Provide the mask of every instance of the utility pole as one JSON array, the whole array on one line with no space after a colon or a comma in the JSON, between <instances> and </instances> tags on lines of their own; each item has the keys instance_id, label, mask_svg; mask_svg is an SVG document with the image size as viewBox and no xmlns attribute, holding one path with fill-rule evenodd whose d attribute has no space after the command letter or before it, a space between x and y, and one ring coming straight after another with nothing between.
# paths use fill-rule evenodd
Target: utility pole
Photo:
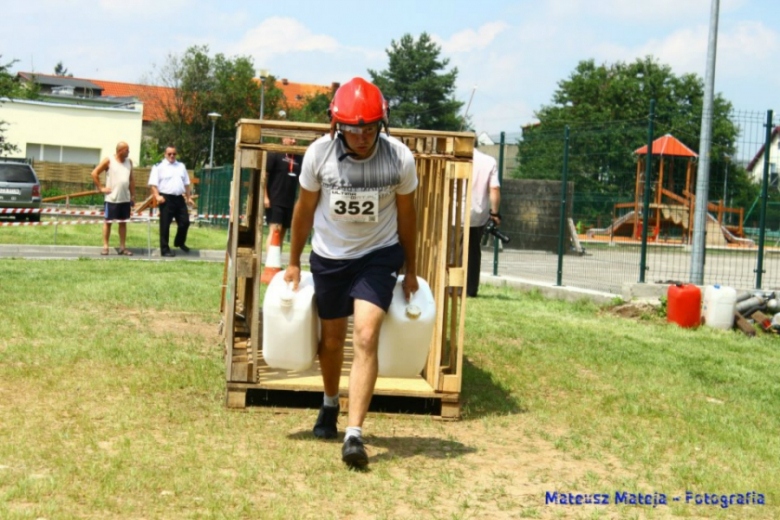
<instances>
[{"instance_id":1,"label":"utility pole","mask_svg":"<svg viewBox=\"0 0 780 520\"><path fill-rule=\"evenodd\" d=\"M477 86L475 85L472 90L469 101L466 108L462 122L460 127L460 131L462 131L464 126L467 119L468 114Z\"/></svg>"},{"instance_id":2,"label":"utility pole","mask_svg":"<svg viewBox=\"0 0 780 520\"><path fill-rule=\"evenodd\" d=\"M690 273L690 282L699 285L703 284L704 274L704 265L706 250L706 229L708 210L708 198L711 155L712 125L714 110L714 89L719 8L719 0L712 0L707 59L705 78L703 106L697 175L693 237Z\"/></svg>"}]
</instances>

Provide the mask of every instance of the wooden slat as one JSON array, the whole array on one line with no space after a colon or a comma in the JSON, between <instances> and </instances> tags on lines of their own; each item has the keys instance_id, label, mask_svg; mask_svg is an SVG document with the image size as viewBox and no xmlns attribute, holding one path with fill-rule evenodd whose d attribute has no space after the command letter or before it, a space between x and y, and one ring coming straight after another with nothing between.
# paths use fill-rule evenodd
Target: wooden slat
<instances>
[{"instance_id":1,"label":"wooden slat","mask_svg":"<svg viewBox=\"0 0 780 520\"><path fill-rule=\"evenodd\" d=\"M226 332L225 343L230 346L225 357L226 369L226 377L229 382L232 372L232 349L235 339L235 321L237 284L238 278L236 274L236 263L238 243L240 215L240 201L239 192L241 177L241 162L242 150L238 149L235 156L233 180L231 184L231 194L230 199L231 203L230 216L229 220L232 224L231 235L228 242L228 274L226 288L225 322Z\"/></svg>"},{"instance_id":2,"label":"wooden slat","mask_svg":"<svg viewBox=\"0 0 780 520\"><path fill-rule=\"evenodd\" d=\"M246 407L246 389L228 389L226 396L226 404L228 408L232 408L241 409Z\"/></svg>"},{"instance_id":3,"label":"wooden slat","mask_svg":"<svg viewBox=\"0 0 780 520\"><path fill-rule=\"evenodd\" d=\"M251 168L255 169L260 167L260 160L261 150L251 149L245 149L242 155L242 161L241 168Z\"/></svg>"},{"instance_id":4,"label":"wooden slat","mask_svg":"<svg viewBox=\"0 0 780 520\"><path fill-rule=\"evenodd\" d=\"M252 279L253 291L253 310L250 317L251 323L251 336L254 340L255 347L252 352L252 360L255 367L259 365L259 351L262 346L263 340L262 315L261 303L259 298L261 290L260 286L261 280L260 263L265 245L263 220L262 215L265 207L260 202L262 198L258 196L257 208L252 220L250 229L254 227L255 239L255 244L254 255L256 259L255 264L256 268L255 273ZM264 193L267 180L267 152L262 152L260 157L258 183L259 181L259 193ZM257 372L251 373L251 381L257 381Z\"/></svg>"},{"instance_id":5,"label":"wooden slat","mask_svg":"<svg viewBox=\"0 0 780 520\"><path fill-rule=\"evenodd\" d=\"M236 277L252 278L255 274L257 269L256 265L257 263L257 258L253 249L248 247L239 247L237 253L238 257L236 265Z\"/></svg>"},{"instance_id":6,"label":"wooden slat","mask_svg":"<svg viewBox=\"0 0 780 520\"><path fill-rule=\"evenodd\" d=\"M255 144L261 141L262 132L260 124L239 124L239 136L237 140L239 144ZM251 121L245 120L241 120L248 123Z\"/></svg>"},{"instance_id":7,"label":"wooden slat","mask_svg":"<svg viewBox=\"0 0 780 520\"><path fill-rule=\"evenodd\" d=\"M442 391L450 393L459 393L461 389L461 378L457 375L444 375L442 378Z\"/></svg>"}]
</instances>

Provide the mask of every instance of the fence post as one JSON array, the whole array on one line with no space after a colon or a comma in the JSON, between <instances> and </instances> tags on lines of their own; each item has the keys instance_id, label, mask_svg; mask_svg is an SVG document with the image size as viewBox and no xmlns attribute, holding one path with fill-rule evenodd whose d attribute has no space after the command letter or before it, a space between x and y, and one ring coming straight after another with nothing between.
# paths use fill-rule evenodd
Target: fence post
<instances>
[{"instance_id":1,"label":"fence post","mask_svg":"<svg viewBox=\"0 0 780 520\"><path fill-rule=\"evenodd\" d=\"M505 132L500 132L500 145L499 152L498 171L499 185L503 184L504 153L505 139ZM493 272L493 276L498 276L499 252L499 240L494 237L494 249ZM500 202L496 212L500 213Z\"/></svg>"},{"instance_id":2,"label":"fence post","mask_svg":"<svg viewBox=\"0 0 780 520\"><path fill-rule=\"evenodd\" d=\"M759 234L758 255L756 271L756 289L761 289L762 285L763 265L766 225L766 212L768 193L769 163L772 134L773 116L773 111L768 109L767 113L763 161L764 159L763 170L763 180L762 184L761 195Z\"/></svg>"},{"instance_id":3,"label":"fence post","mask_svg":"<svg viewBox=\"0 0 780 520\"><path fill-rule=\"evenodd\" d=\"M562 286L563 265L564 245L564 239L566 231L566 213L567 191L568 158L569 142L569 125L565 126L564 143L563 164L561 194L561 207L559 227L558 255L557 278L556 286Z\"/></svg>"},{"instance_id":4,"label":"fence post","mask_svg":"<svg viewBox=\"0 0 780 520\"><path fill-rule=\"evenodd\" d=\"M654 118L655 100L651 98L650 105L648 128L648 137L647 154L645 164L645 180L643 197L642 220L641 250L640 257L640 264L639 283L645 283L645 275L647 268L646 264L647 250L647 238L649 223L649 205L651 184L650 179L652 172L652 148L654 133Z\"/></svg>"}]
</instances>

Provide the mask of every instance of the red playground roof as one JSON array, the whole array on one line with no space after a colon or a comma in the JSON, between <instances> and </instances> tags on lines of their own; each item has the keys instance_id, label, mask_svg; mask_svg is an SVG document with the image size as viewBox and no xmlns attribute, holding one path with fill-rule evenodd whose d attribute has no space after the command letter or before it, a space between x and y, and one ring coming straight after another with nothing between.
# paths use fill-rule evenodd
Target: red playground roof
<instances>
[{"instance_id":1,"label":"red playground roof","mask_svg":"<svg viewBox=\"0 0 780 520\"><path fill-rule=\"evenodd\" d=\"M653 141L652 148L652 155L666 156L697 157L697 154L677 139L670 134L667 134ZM634 151L635 154L642 155L647 155L647 145L646 145Z\"/></svg>"}]
</instances>

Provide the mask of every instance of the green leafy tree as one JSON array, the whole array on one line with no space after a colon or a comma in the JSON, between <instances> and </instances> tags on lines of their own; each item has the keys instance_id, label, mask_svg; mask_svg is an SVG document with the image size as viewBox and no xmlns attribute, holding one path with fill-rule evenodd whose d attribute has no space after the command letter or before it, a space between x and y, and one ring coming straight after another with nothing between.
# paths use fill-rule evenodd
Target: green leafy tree
<instances>
[{"instance_id":1,"label":"green leafy tree","mask_svg":"<svg viewBox=\"0 0 780 520\"><path fill-rule=\"evenodd\" d=\"M569 178L574 181L578 191L633 195L637 158L633 151L647 143L648 113L651 99L656 99L655 136L671 133L694 151L698 152L703 100L703 81L694 74L675 75L669 66L661 64L650 56L633 62L596 65L593 60L581 61L569 78L560 81L550 104L535 112L540 123L523 128L523 139L519 143L517 177L533 179L560 179L562 168L564 126L570 126ZM733 106L719 94L715 97L711 157L734 156L739 127L729 118Z\"/></svg>"},{"instance_id":2,"label":"green leafy tree","mask_svg":"<svg viewBox=\"0 0 780 520\"><path fill-rule=\"evenodd\" d=\"M323 93L318 93L313 95L309 95L305 97L302 104L298 107L288 107L287 114L287 118L292 121L308 122L315 123L328 123L329 120L327 112L329 108L332 95Z\"/></svg>"},{"instance_id":3,"label":"green leafy tree","mask_svg":"<svg viewBox=\"0 0 780 520\"><path fill-rule=\"evenodd\" d=\"M54 70L54 74L58 76L69 77L73 77L73 73L69 73L68 69L64 66L62 61L60 61L55 65Z\"/></svg>"},{"instance_id":4,"label":"green leafy tree","mask_svg":"<svg viewBox=\"0 0 780 520\"><path fill-rule=\"evenodd\" d=\"M222 116L215 123L214 164L230 164L233 160L236 126L238 120L244 118L259 119L261 97L265 105L264 117L268 119L278 118L279 109L283 106L284 97L273 76L267 77L264 84L265 94L261 96L261 84L255 77L254 65L251 58L241 56L230 58L218 53L212 57L207 46L192 46L181 55L170 55L157 75L157 83L171 88L174 94L170 99L159 100L165 113L165 120L156 122L152 128L152 136L156 139L158 148L173 144L179 153L179 159L191 168L200 167L208 161L210 151L212 123L207 114L215 112Z\"/></svg>"},{"instance_id":5,"label":"green leafy tree","mask_svg":"<svg viewBox=\"0 0 780 520\"><path fill-rule=\"evenodd\" d=\"M390 125L394 126L430 130L460 130L464 120L458 114L464 103L455 99L454 94L458 71L456 67L448 72L444 72L450 60L440 57L441 48L432 41L427 33L422 33L416 41L410 34L406 34L398 41L392 40L391 48L386 51L389 59L388 69L380 72L368 70L373 82L379 87L387 100L390 108Z\"/></svg>"}]
</instances>

